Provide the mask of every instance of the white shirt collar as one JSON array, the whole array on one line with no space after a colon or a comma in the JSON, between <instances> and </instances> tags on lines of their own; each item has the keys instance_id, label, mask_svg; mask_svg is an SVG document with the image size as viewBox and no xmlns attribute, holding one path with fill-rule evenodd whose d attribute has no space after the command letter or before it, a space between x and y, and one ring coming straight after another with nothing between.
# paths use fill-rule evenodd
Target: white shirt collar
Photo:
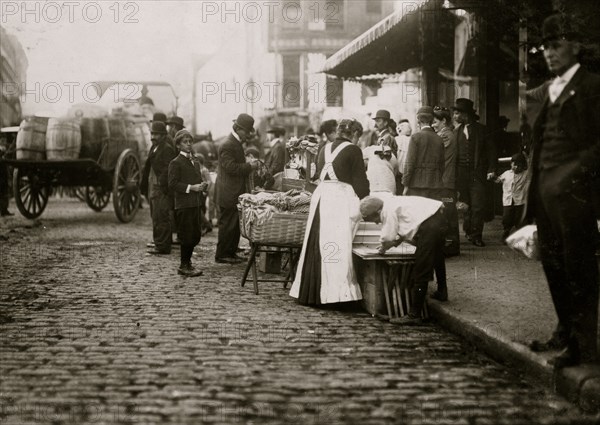
<instances>
[{"instance_id":1,"label":"white shirt collar","mask_svg":"<svg viewBox=\"0 0 600 425\"><path fill-rule=\"evenodd\" d=\"M274 139L270 142L270 146L271 148L275 146L274 145L280 141L280 138L276 138Z\"/></svg>"},{"instance_id":2,"label":"white shirt collar","mask_svg":"<svg viewBox=\"0 0 600 425\"><path fill-rule=\"evenodd\" d=\"M191 153L189 154L185 152L181 151L180 150L180 155L181 155L188 159L192 160L193 158L192 159L192 155Z\"/></svg>"},{"instance_id":3,"label":"white shirt collar","mask_svg":"<svg viewBox=\"0 0 600 425\"><path fill-rule=\"evenodd\" d=\"M580 67L580 63L576 63L561 75L562 76L557 76L554 80L556 83L560 82L564 84L568 84L573 77L574 75Z\"/></svg>"},{"instance_id":4,"label":"white shirt collar","mask_svg":"<svg viewBox=\"0 0 600 425\"><path fill-rule=\"evenodd\" d=\"M239 135L234 131L232 131L232 134L236 140L238 140L241 144L241 139Z\"/></svg>"}]
</instances>

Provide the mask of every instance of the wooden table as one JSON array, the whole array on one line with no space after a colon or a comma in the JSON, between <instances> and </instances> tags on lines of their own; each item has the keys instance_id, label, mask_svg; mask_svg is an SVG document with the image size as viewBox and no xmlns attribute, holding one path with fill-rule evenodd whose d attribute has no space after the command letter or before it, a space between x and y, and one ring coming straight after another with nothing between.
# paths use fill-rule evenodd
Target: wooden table
<instances>
[{"instance_id":1,"label":"wooden table","mask_svg":"<svg viewBox=\"0 0 600 425\"><path fill-rule=\"evenodd\" d=\"M363 306L371 314L380 318L387 319L405 316L409 311L411 298L409 289L410 276L414 262L414 254L415 248L407 244L403 244L389 251L384 255L378 254L373 245L365 245L355 244L353 248L353 257L356 275L363 295ZM427 311L423 313L427 318Z\"/></svg>"}]
</instances>

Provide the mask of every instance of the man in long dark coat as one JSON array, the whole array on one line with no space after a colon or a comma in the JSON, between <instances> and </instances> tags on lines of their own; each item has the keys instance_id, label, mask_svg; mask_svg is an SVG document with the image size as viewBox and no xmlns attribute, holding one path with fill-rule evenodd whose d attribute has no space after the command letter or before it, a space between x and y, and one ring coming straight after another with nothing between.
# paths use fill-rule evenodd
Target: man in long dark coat
<instances>
[{"instance_id":1,"label":"man in long dark coat","mask_svg":"<svg viewBox=\"0 0 600 425\"><path fill-rule=\"evenodd\" d=\"M265 161L265 165L272 176L284 170L286 159L286 149L283 137L285 134L285 129L281 127L273 127L267 131L268 139L270 146L270 151L266 154Z\"/></svg>"},{"instance_id":2,"label":"man in long dark coat","mask_svg":"<svg viewBox=\"0 0 600 425\"><path fill-rule=\"evenodd\" d=\"M558 319L558 325L551 339L546 342L533 341L531 350L538 351L567 348L567 350L555 359L555 367L563 367L577 364L598 362L597 332L599 287L599 274L595 251L598 236L593 199L599 189L600 169L600 76L588 72L580 66L578 58L580 50L579 37L567 16L556 14L546 19L543 26L544 54L549 70L557 77L547 84L542 108L534 124L530 172L531 180L526 209L526 218L536 222L541 259Z\"/></svg>"},{"instance_id":3,"label":"man in long dark coat","mask_svg":"<svg viewBox=\"0 0 600 425\"><path fill-rule=\"evenodd\" d=\"M172 234L170 213L172 209L172 203L168 188L168 167L171 160L176 157L177 152L168 141L166 126L163 122L153 121L151 128L151 138L153 145L145 164L142 176L141 187L141 192L149 198L153 227L153 237L154 249L147 252L154 255L169 254L171 250L172 240Z\"/></svg>"},{"instance_id":4,"label":"man in long dark coat","mask_svg":"<svg viewBox=\"0 0 600 425\"><path fill-rule=\"evenodd\" d=\"M235 264L245 260L236 254L240 238L239 217L237 206L238 197L246 191L246 181L250 173L258 167L258 162L254 161L247 164L242 144L254 133L254 120L249 114L240 114L234 122L232 132L219 148L218 157L218 165L216 187L216 193L217 202L220 208L218 222L219 231L215 259L216 263L224 263Z\"/></svg>"},{"instance_id":5,"label":"man in long dark coat","mask_svg":"<svg viewBox=\"0 0 600 425\"><path fill-rule=\"evenodd\" d=\"M484 219L486 204L486 181L495 178L497 159L495 145L486 128L476 120L477 114L473 107L473 103L470 99L460 98L455 100L454 113L454 118L460 125L454 130L457 142L457 190L459 194L459 200L468 204L469 208L465 215L463 226L466 236L475 246L481 247L485 246L482 237L484 225Z\"/></svg>"}]
</instances>

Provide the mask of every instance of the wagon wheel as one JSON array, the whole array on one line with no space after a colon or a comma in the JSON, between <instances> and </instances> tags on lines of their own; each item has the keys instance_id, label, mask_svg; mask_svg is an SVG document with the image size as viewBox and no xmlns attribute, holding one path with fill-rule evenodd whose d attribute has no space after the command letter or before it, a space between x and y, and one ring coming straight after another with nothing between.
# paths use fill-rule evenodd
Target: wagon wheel
<instances>
[{"instance_id":1,"label":"wagon wheel","mask_svg":"<svg viewBox=\"0 0 600 425\"><path fill-rule=\"evenodd\" d=\"M88 202L87 187L82 186L78 186L74 188L73 189L73 196L83 202ZM108 203L108 200L105 202ZM102 208L104 208L105 204Z\"/></svg>"},{"instance_id":2,"label":"wagon wheel","mask_svg":"<svg viewBox=\"0 0 600 425\"><path fill-rule=\"evenodd\" d=\"M113 190L113 202L115 213L120 221L125 223L131 221L135 216L139 207L141 197L140 192L141 169L139 161L137 157L131 149L126 149L119 156L115 170Z\"/></svg>"},{"instance_id":3,"label":"wagon wheel","mask_svg":"<svg viewBox=\"0 0 600 425\"><path fill-rule=\"evenodd\" d=\"M42 181L34 174L26 174L17 167L13 173L13 192L17 208L23 216L29 219L34 219L40 216L46 207L50 193L50 187Z\"/></svg>"},{"instance_id":4,"label":"wagon wheel","mask_svg":"<svg viewBox=\"0 0 600 425\"><path fill-rule=\"evenodd\" d=\"M111 192L105 188L101 186L87 186L85 189L85 201L90 208L97 212L101 211L105 208L109 201Z\"/></svg>"}]
</instances>

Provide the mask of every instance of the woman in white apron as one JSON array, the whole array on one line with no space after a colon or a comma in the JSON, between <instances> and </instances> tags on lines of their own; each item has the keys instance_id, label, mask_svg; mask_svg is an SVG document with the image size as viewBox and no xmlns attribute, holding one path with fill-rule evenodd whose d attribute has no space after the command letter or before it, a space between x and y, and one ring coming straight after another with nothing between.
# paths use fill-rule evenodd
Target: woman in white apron
<instances>
[{"instance_id":1,"label":"woman in white apron","mask_svg":"<svg viewBox=\"0 0 600 425\"><path fill-rule=\"evenodd\" d=\"M362 296L354 272L352 260L352 241L361 217L359 209L359 200L369 194L369 183L367 179L361 150L355 144L362 133L362 126L355 120L344 119L338 124L336 140L325 147L319 157L320 183L312 196L307 228L295 278L289 295L296 297L301 305L316 305L361 300Z\"/></svg>"}]
</instances>

